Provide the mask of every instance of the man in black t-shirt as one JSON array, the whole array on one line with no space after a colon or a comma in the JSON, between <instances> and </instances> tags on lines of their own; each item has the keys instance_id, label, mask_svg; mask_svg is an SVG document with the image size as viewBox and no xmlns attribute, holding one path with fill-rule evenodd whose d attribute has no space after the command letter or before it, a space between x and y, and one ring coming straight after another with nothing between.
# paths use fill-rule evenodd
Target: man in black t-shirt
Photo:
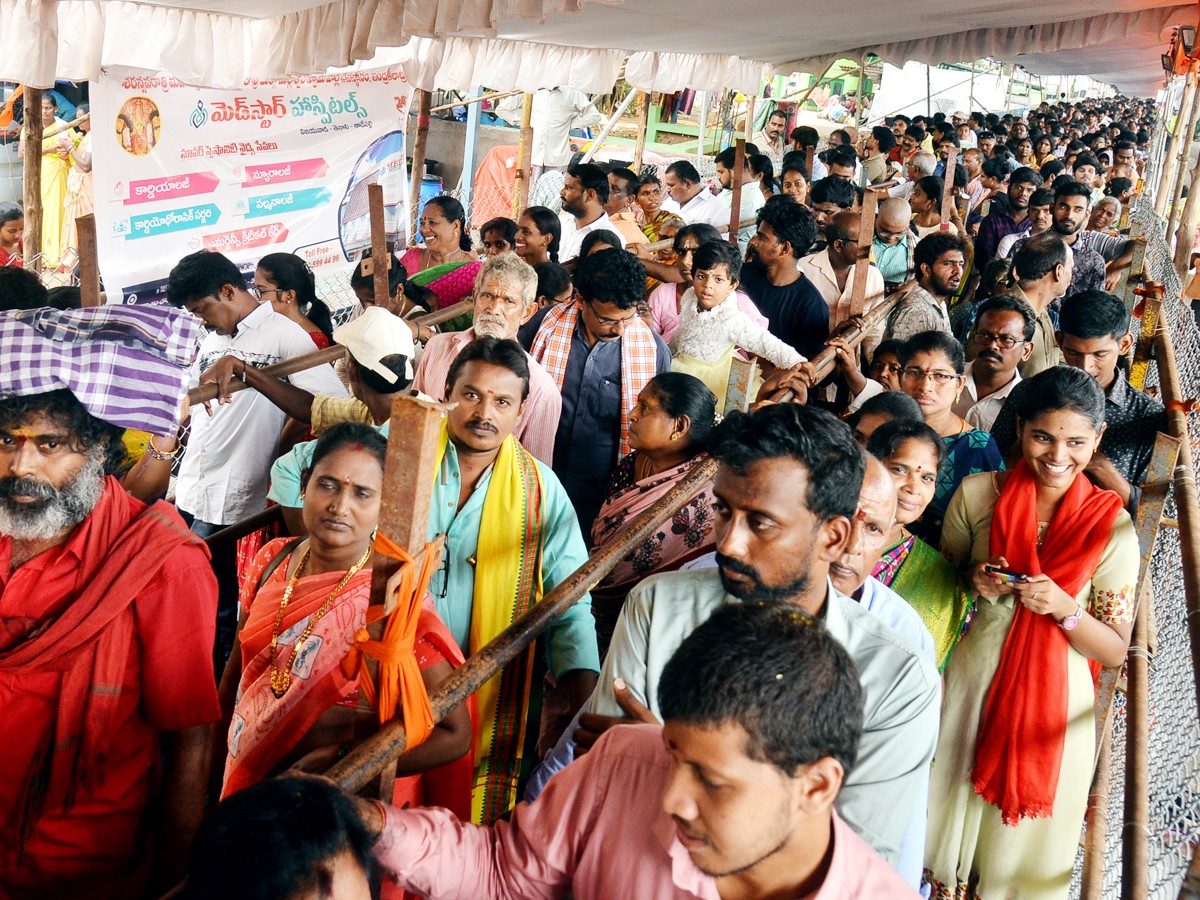
<instances>
[{"instance_id":1,"label":"man in black t-shirt","mask_svg":"<svg viewBox=\"0 0 1200 900\"><path fill-rule=\"evenodd\" d=\"M808 253L816 237L816 224L811 211L788 196L778 195L767 200L757 215L757 229L749 243L740 289L749 295L769 323L769 331L809 359L822 350L828 337L828 308L819 292L797 268L798 259Z\"/></svg>"}]
</instances>

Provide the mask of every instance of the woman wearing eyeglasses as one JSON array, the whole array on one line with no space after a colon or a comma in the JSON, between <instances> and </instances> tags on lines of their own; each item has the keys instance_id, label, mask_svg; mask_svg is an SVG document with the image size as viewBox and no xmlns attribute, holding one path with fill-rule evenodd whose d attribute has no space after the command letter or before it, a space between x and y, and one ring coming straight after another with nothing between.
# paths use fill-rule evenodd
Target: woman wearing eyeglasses
<instances>
[{"instance_id":1,"label":"woman wearing eyeglasses","mask_svg":"<svg viewBox=\"0 0 1200 900\"><path fill-rule=\"evenodd\" d=\"M935 546L940 537L943 517L950 500L963 478L971 474L1001 470L1004 466L1000 451L989 433L977 429L953 411L965 386L965 361L962 347L951 335L938 331L928 331L914 335L901 350L901 389L920 404L926 422L944 441L947 451L946 460L940 471L934 497L923 516L909 529Z\"/></svg>"},{"instance_id":2,"label":"woman wearing eyeglasses","mask_svg":"<svg viewBox=\"0 0 1200 900\"><path fill-rule=\"evenodd\" d=\"M318 349L326 349L331 345L333 326L329 309L316 294L314 275L308 265L298 256L288 253L274 253L261 258L256 269L254 282L259 298L270 302L274 311L297 323L310 337Z\"/></svg>"},{"instance_id":3,"label":"woman wearing eyeglasses","mask_svg":"<svg viewBox=\"0 0 1200 900\"><path fill-rule=\"evenodd\" d=\"M931 781L925 869L934 897L1019 897L1023 900L1065 900L1068 896L1092 776L1095 747L1095 675L1101 665L1120 665L1125 658L1131 633L1140 552L1133 522L1115 493L1094 487L1084 473L1105 431L1105 397L1094 379L1081 370L1060 366L1033 376L1016 409L1021 459L1012 471L967 477L949 505L941 545L944 555L961 570L976 598L975 616L946 668L941 729Z\"/></svg>"}]
</instances>

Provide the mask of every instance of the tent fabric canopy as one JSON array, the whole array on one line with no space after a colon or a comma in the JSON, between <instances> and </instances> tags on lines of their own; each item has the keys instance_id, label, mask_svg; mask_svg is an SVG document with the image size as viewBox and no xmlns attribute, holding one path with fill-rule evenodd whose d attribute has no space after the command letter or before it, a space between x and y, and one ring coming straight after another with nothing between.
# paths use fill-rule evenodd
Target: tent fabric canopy
<instances>
[{"instance_id":1,"label":"tent fabric canopy","mask_svg":"<svg viewBox=\"0 0 1200 900\"><path fill-rule=\"evenodd\" d=\"M856 58L867 48L899 66L910 59L931 63L968 61L989 56L1020 64L1033 73L1090 75L1130 94L1151 95L1163 84L1159 57L1175 24L1197 24L1197 6L1151 0L1103 0L1096 4L1042 0L966 3L961 0L926 0L886 13L874 0L849 0L836 4L756 0L732 6L725 0L611 0L213 0L174 3L121 0L0 0L0 33L6 38L0 78L46 87L56 80L93 80L105 65L167 71L188 83L230 88L250 79L276 78L362 64L369 60L404 61L414 83L422 87L466 87L482 84L502 89L547 87L566 83L591 92L610 89L623 56L631 55L624 74L638 88L653 90L755 88L763 73L819 70L838 55Z\"/></svg>"}]
</instances>

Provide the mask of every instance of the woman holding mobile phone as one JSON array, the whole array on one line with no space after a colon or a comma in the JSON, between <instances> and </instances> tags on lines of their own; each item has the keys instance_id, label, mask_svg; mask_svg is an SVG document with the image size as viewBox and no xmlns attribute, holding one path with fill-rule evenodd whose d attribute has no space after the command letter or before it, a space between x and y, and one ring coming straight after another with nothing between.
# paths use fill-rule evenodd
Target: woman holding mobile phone
<instances>
[{"instance_id":1,"label":"woman holding mobile phone","mask_svg":"<svg viewBox=\"0 0 1200 900\"><path fill-rule=\"evenodd\" d=\"M1067 898L1093 768L1094 750L1094 675L1101 665L1120 665L1130 640L1139 553L1134 524L1116 494L1093 486L1084 472L1104 433L1104 395L1095 381L1081 370L1060 366L1036 375L1018 410L1018 438L1023 458L1011 472L979 474L965 478L947 509L941 551L962 570L978 599L973 621L947 666L941 732L931 784L925 872L935 898L977 897ZM987 570L990 565L1026 577L1020 580Z\"/></svg>"}]
</instances>

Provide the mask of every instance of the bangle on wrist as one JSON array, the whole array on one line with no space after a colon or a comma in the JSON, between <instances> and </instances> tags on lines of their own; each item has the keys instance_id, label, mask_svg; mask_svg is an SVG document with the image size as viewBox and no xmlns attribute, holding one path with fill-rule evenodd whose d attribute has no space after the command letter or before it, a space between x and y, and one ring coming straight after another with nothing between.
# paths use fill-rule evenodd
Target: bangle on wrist
<instances>
[{"instance_id":1,"label":"bangle on wrist","mask_svg":"<svg viewBox=\"0 0 1200 900\"><path fill-rule=\"evenodd\" d=\"M178 442L173 450L166 452L159 450L155 445L153 436L151 436L147 443L146 451L153 459L161 461L167 461L172 460L178 455L180 448Z\"/></svg>"},{"instance_id":2,"label":"bangle on wrist","mask_svg":"<svg viewBox=\"0 0 1200 900\"><path fill-rule=\"evenodd\" d=\"M246 377L247 363L242 359L242 367L241 371L240 376L241 381L245 384L247 380Z\"/></svg>"}]
</instances>

